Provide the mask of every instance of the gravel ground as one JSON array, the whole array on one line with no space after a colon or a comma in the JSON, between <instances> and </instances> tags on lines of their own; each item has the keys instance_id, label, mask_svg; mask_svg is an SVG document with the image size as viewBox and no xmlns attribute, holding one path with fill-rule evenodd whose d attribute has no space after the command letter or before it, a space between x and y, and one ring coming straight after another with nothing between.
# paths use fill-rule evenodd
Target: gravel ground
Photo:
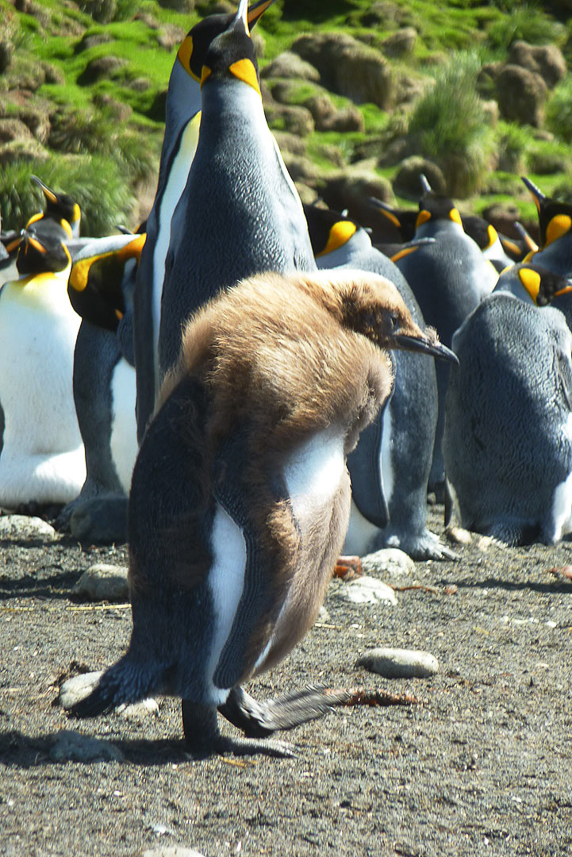
<instances>
[{"instance_id":1,"label":"gravel ground","mask_svg":"<svg viewBox=\"0 0 572 857\"><path fill-rule=\"evenodd\" d=\"M294 760L214 758L192 762L185 753L177 700L160 700L159 713L128 720L117 713L89 721L72 721L54 702L63 679L78 672L103 668L123 652L130 633L130 612L125 605L81 604L69 594L80 574L95 562L126 563L125 549L84 549L68 540L45 543L0 542L0 622L3 657L0 667L0 855L134 855L178 845L193 848L205 855L424 855L570 855L572 851L572 582L548 570L572 562L572 544L508 549L473 538L456 562L416 563L414 575L389 581L399 587L397 606L347 604L338 596L347 583L333 580L325 604L328 613L283 665L248 688L259 699L314 683L348 687L359 685L414 695L420 703L409 707L339 709L286 735L299 751ZM440 672L429 679L385 680L355 665L359 655L369 648L385 645L425 650L439 658ZM62 729L101 739L103 750L121 754L119 761L58 762L53 751ZM432 528L439 530L443 507L432 508Z\"/></svg>"}]
</instances>

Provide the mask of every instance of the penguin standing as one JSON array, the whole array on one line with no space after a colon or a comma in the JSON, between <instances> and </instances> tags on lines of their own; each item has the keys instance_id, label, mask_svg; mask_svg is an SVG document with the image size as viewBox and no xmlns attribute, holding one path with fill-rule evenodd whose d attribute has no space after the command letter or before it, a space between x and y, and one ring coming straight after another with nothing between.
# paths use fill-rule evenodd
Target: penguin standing
<instances>
[{"instance_id":1,"label":"penguin standing","mask_svg":"<svg viewBox=\"0 0 572 857\"><path fill-rule=\"evenodd\" d=\"M572 530L572 335L561 312L549 306L539 307L531 295L548 294L553 287L551 281L544 289L542 273L523 265L504 286L482 302L464 322L453 338L453 348L459 359L459 366L452 369L447 393L443 453L447 479L453 489L464 527L496 538L510 545L517 545L536 540L552 545ZM519 284L526 301L514 296Z\"/></svg>"},{"instance_id":2,"label":"penguin standing","mask_svg":"<svg viewBox=\"0 0 572 857\"><path fill-rule=\"evenodd\" d=\"M0 505L12 509L27 502L50 503L65 503L77 496L85 478L85 459L75 411L72 388L73 354L80 319L71 306L66 292L72 259L64 243L66 233L54 222L36 231L33 224L24 231L17 262L20 278L5 284L0 294L0 400L5 416L4 444L0 460Z\"/></svg>"},{"instance_id":3,"label":"penguin standing","mask_svg":"<svg viewBox=\"0 0 572 857\"><path fill-rule=\"evenodd\" d=\"M59 514L58 523L61 528L69 526L72 536L92 542L122 542L126 540L127 499L137 448L135 409L135 374L132 335L132 301L138 262L146 235L123 234L91 240L76 258L70 276L69 294L72 305L82 319L75 347L73 384L76 412L85 450L87 474L80 495Z\"/></svg>"},{"instance_id":4,"label":"penguin standing","mask_svg":"<svg viewBox=\"0 0 572 857\"><path fill-rule=\"evenodd\" d=\"M241 0L237 13L226 30L211 42L203 62L201 78L201 121L199 139L186 186L173 216L171 232L172 239L166 263L166 274L162 295L159 334L159 368L161 377L176 363L181 343L181 328L191 313L219 291L243 278L262 271L313 270L315 265L302 205L265 119L253 44L248 29L246 0Z\"/></svg>"},{"instance_id":5,"label":"penguin standing","mask_svg":"<svg viewBox=\"0 0 572 857\"><path fill-rule=\"evenodd\" d=\"M349 528L343 552L362 556L381 547L398 547L417 560L451 558L452 554L427 527L427 486L433 451L437 413L437 388L433 361L417 359L415 355L397 350L390 353L395 375L394 389L373 422L361 435L358 445L347 459L352 483L352 509ZM318 269L350 268L373 272L386 277L396 286L415 322L424 325L419 307L405 279L393 262L372 246L368 233L352 220L333 211L306 205L305 210Z\"/></svg>"},{"instance_id":6,"label":"penguin standing","mask_svg":"<svg viewBox=\"0 0 572 857\"><path fill-rule=\"evenodd\" d=\"M231 26L234 16L229 14L208 16L191 29L180 46L171 74L167 93L165 130L161 156L157 190L152 208L146 223L147 237L139 269L137 291L137 336L135 346L138 368L138 403L140 434L153 410L160 383L157 360L161 303L167 254L171 243L179 241L179 236L171 233L171 221L176 207L185 188L197 146L200 122L201 98L201 73L207 51L212 41ZM267 8L272 4L273 0L260 0L246 11L247 25L252 27Z\"/></svg>"},{"instance_id":7,"label":"penguin standing","mask_svg":"<svg viewBox=\"0 0 572 857\"><path fill-rule=\"evenodd\" d=\"M433 242L406 247L393 258L415 295L425 322L435 328L444 344L450 346L455 331L466 317L493 288L498 278L498 273L473 240L464 232L460 215L451 199L434 193L428 188L420 200L415 239L434 238ZM430 488L440 486L444 479L441 443L443 434L445 397L450 367L440 364L436 368L439 405L434 454L429 481Z\"/></svg>"},{"instance_id":8,"label":"penguin standing","mask_svg":"<svg viewBox=\"0 0 572 857\"><path fill-rule=\"evenodd\" d=\"M344 459L392 389L392 368L384 349L401 347L447 357L451 354L415 325L396 289L385 278L346 270L292 275L264 274L231 288L198 312L186 328L180 361L166 379L155 416L146 433L134 470L129 511L130 578L133 630L129 650L102 678L90 695L72 709L76 715L91 716L158 691L182 697L184 734L192 752L276 753L276 746L220 736L216 708L249 734L265 734L294 724L286 701L284 718L274 702L251 705L240 684L272 667L287 655L314 622L344 538L349 514L350 484ZM298 723L317 714L302 707ZM322 712L328 705L326 692L321 697Z\"/></svg>"}]
</instances>

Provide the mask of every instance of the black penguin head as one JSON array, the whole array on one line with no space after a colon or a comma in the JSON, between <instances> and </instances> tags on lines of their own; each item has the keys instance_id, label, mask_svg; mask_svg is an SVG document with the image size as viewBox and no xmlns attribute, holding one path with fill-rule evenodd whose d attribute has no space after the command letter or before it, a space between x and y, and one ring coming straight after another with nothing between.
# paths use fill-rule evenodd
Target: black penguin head
<instances>
[{"instance_id":1,"label":"black penguin head","mask_svg":"<svg viewBox=\"0 0 572 857\"><path fill-rule=\"evenodd\" d=\"M191 29L181 44L177 56L179 61L187 73L199 83L202 77L202 69L205 64L209 49L214 40L232 27L237 16L230 14L218 14L209 16L198 23ZM247 9L246 14L247 28L252 28L274 0L260 0Z\"/></svg>"},{"instance_id":2,"label":"black penguin head","mask_svg":"<svg viewBox=\"0 0 572 857\"><path fill-rule=\"evenodd\" d=\"M115 332L128 307L132 300L132 295L127 293L130 278L126 273L127 264L131 259L138 265L146 237L145 234L132 235L130 241L110 241L109 249L76 260L71 271L68 289L71 304L78 315L95 326ZM83 252L89 254L89 244Z\"/></svg>"},{"instance_id":3,"label":"black penguin head","mask_svg":"<svg viewBox=\"0 0 572 857\"><path fill-rule=\"evenodd\" d=\"M240 0L238 11L225 31L215 38L208 49L202 69L201 76L201 88L205 83L217 80L239 79L253 88L260 94L260 90L257 61L252 40L250 36L247 13L247 0Z\"/></svg>"},{"instance_id":4,"label":"black penguin head","mask_svg":"<svg viewBox=\"0 0 572 857\"><path fill-rule=\"evenodd\" d=\"M67 222L73 230L74 226L78 228L81 218L81 210L79 206L70 195L63 193L57 193L53 191L47 186L37 177L32 175L31 180L40 187L44 194L46 202L46 209L45 213L34 216L28 223L28 225L44 217L51 219L61 224L61 220Z\"/></svg>"},{"instance_id":5,"label":"black penguin head","mask_svg":"<svg viewBox=\"0 0 572 857\"><path fill-rule=\"evenodd\" d=\"M514 267L514 271L522 286L535 304L540 307L550 304L555 298L572 293L572 285L566 276L552 272L540 266L532 264L522 264Z\"/></svg>"},{"instance_id":6,"label":"black penguin head","mask_svg":"<svg viewBox=\"0 0 572 857\"><path fill-rule=\"evenodd\" d=\"M38 229L34 224L28 226L22 232L22 241L18 252L17 263L18 272L22 275L31 275L43 273L64 271L71 263L71 257L65 243L68 237L66 232L59 225L52 221L42 224L42 228Z\"/></svg>"},{"instance_id":7,"label":"black penguin head","mask_svg":"<svg viewBox=\"0 0 572 857\"><path fill-rule=\"evenodd\" d=\"M337 212L312 205L304 205L304 211L306 218L312 249L316 258L325 255L343 246L355 233L359 227L357 223Z\"/></svg>"},{"instance_id":8,"label":"black penguin head","mask_svg":"<svg viewBox=\"0 0 572 857\"><path fill-rule=\"evenodd\" d=\"M483 218L473 215L462 217L462 223L464 230L477 244L482 251L484 251L492 247L498 239L498 234L495 228Z\"/></svg>"},{"instance_id":9,"label":"black penguin head","mask_svg":"<svg viewBox=\"0 0 572 857\"><path fill-rule=\"evenodd\" d=\"M523 182L532 195L538 211L541 249L547 246L563 236L572 233L572 204L558 201L550 197L545 196L535 184L526 177L522 177Z\"/></svg>"},{"instance_id":10,"label":"black penguin head","mask_svg":"<svg viewBox=\"0 0 572 857\"><path fill-rule=\"evenodd\" d=\"M419 205L419 212L416 219L416 229L428 222L444 221L448 221L456 223L462 226L462 219L460 214L453 201L448 197L430 191L421 198Z\"/></svg>"}]
</instances>

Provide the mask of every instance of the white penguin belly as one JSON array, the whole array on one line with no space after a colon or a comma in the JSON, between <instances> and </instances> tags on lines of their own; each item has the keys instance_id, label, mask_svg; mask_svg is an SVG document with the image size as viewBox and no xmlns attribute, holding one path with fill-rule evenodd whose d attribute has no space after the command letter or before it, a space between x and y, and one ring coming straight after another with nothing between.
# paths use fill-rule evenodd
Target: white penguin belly
<instances>
[{"instance_id":1,"label":"white penguin belly","mask_svg":"<svg viewBox=\"0 0 572 857\"><path fill-rule=\"evenodd\" d=\"M179 149L173 161L166 186L161 201L158 219L158 229L153 256L153 345L155 357L156 391L158 391L160 384L158 361L158 346L161 312L161 302L165 272L165 263L170 244L171 232L171 221L175 210L187 182L189 172L197 146L200 121L200 113L197 113L187 125L182 135Z\"/></svg>"},{"instance_id":2,"label":"white penguin belly","mask_svg":"<svg viewBox=\"0 0 572 857\"><path fill-rule=\"evenodd\" d=\"M0 304L0 399L5 415L4 447L0 459L0 502L9 508L22 502L69 502L77 496L85 480L85 458L74 405L72 382L74 345L81 319L73 311L65 293L44 283L40 289L33 286L5 285Z\"/></svg>"},{"instance_id":3,"label":"white penguin belly","mask_svg":"<svg viewBox=\"0 0 572 857\"><path fill-rule=\"evenodd\" d=\"M556 486L553 496L552 514L553 528L552 540L557 543L565 534L572 532L572 473L562 482ZM572 441L572 414L570 414L562 429L565 440L569 446Z\"/></svg>"},{"instance_id":4,"label":"white penguin belly","mask_svg":"<svg viewBox=\"0 0 572 857\"><path fill-rule=\"evenodd\" d=\"M213 602L214 634L205 668L206 688L213 704L220 705L226 700L230 689L220 689L213 683L213 676L217 666L224 646L230 634L244 586L247 554L245 540L241 529L221 506L217 504L213 526L212 536L213 561L209 574L208 581Z\"/></svg>"},{"instance_id":5,"label":"white penguin belly","mask_svg":"<svg viewBox=\"0 0 572 857\"><path fill-rule=\"evenodd\" d=\"M293 511L303 535L311 530L317 515L332 505L346 472L346 468L342 435L330 428L315 435L303 444L290 456L284 470L284 477Z\"/></svg>"},{"instance_id":6,"label":"white penguin belly","mask_svg":"<svg viewBox=\"0 0 572 857\"><path fill-rule=\"evenodd\" d=\"M136 378L135 369L122 357L116 365L113 372L111 384L112 400L112 426L110 443L113 462L120 482L126 494L129 494L133 468L138 450L137 439L137 431L135 411L136 395Z\"/></svg>"},{"instance_id":7,"label":"white penguin belly","mask_svg":"<svg viewBox=\"0 0 572 857\"><path fill-rule=\"evenodd\" d=\"M370 552L373 541L378 532L378 528L361 514L361 513L352 499L349 525L342 551L344 555L358 556L362 556Z\"/></svg>"}]
</instances>

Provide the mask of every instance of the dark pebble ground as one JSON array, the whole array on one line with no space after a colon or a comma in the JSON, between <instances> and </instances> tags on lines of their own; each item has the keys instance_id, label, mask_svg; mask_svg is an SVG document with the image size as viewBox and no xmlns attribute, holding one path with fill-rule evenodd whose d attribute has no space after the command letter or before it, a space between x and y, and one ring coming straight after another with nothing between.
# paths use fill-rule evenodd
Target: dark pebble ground
<instances>
[{"instance_id":1,"label":"dark pebble ground","mask_svg":"<svg viewBox=\"0 0 572 857\"><path fill-rule=\"evenodd\" d=\"M425 588L402 589L396 607L345 604L337 595L345 583L333 580L325 603L330 617L318 623L286 662L248 688L260 699L313 683L350 687L358 685L414 695L421 703L410 707L339 709L286 735L299 751L294 760L213 758L196 762L185 756L178 701L161 699L159 715L132 722L115 713L92 721L74 722L54 703L62 679L77 672L105 667L123 651L130 633L130 611L124 606L79 604L69 594L80 573L97 561L125 563L124 549L83 549L68 540L44 545L0 543L0 855L81 855L116 857L177 845L195 848L207 857L223 855L424 855L571 855L572 849L572 583L548 571L572 562L572 544L511 549L491 545L484 551L475 538L470 546L459 548L459 562L416 563L415 580ZM354 665L363 650L385 645L426 650L438 657L441 672L429 679L384 680ZM121 749L125 761L54 763L48 754L59 731L69 729L104 740ZM432 526L438 529L442 506L432 511ZM392 582L402 587L415 583L412 577Z\"/></svg>"}]
</instances>

